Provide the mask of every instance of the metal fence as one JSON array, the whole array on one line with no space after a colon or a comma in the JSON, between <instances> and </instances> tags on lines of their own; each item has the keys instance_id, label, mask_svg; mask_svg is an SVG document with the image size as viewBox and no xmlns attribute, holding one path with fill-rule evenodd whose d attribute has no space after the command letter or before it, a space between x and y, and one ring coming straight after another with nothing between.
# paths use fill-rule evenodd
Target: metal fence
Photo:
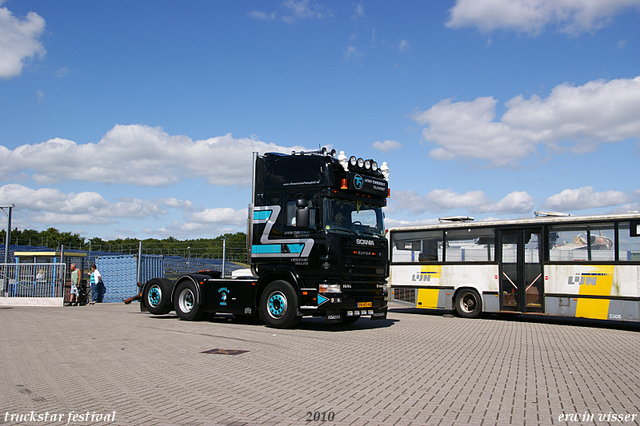
<instances>
[{"instance_id":1,"label":"metal fence","mask_svg":"<svg viewBox=\"0 0 640 426\"><path fill-rule=\"evenodd\" d=\"M4 264L0 264L0 296L5 297L48 298L63 297L64 293L64 286L66 269L66 265L62 263L26 263Z\"/></svg>"},{"instance_id":2,"label":"metal fence","mask_svg":"<svg viewBox=\"0 0 640 426\"><path fill-rule=\"evenodd\" d=\"M70 301L70 273L67 266L74 261L82 273L83 284L88 286L89 266L95 263L102 276L107 288L103 302L118 302L135 295L139 291L137 282L143 283L152 278L159 277L174 279L183 274L206 270L217 270L229 277L234 270L248 268L246 243L203 240L204 241L142 242L136 248L113 245L73 247L62 246L55 249L39 246L11 245L9 259L17 262L4 265L0 271L0 297L63 297L65 302ZM35 278L41 268L45 280ZM37 263L24 263L23 260L36 259ZM15 257L17 252L23 252L20 261ZM82 286L80 299L84 300L83 292L86 286ZM0 254L4 253L5 246L0 244ZM34 252L34 257L23 254ZM52 261L57 263L39 263Z\"/></svg>"}]
</instances>

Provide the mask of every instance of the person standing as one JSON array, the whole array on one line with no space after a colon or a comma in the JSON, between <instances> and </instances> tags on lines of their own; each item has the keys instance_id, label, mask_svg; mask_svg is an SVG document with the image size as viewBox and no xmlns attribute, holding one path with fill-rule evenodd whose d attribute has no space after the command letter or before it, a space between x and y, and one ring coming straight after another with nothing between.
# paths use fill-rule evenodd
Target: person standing
<instances>
[{"instance_id":1,"label":"person standing","mask_svg":"<svg viewBox=\"0 0 640 426\"><path fill-rule=\"evenodd\" d=\"M70 304L70 306L78 306L78 299L80 283L80 277L79 272L74 263L70 264L71 276Z\"/></svg>"},{"instance_id":2,"label":"person standing","mask_svg":"<svg viewBox=\"0 0 640 426\"><path fill-rule=\"evenodd\" d=\"M103 284L102 283L102 278L100 273L95 264L92 264L90 268L91 269L90 276L90 282L92 298L91 304L102 303L102 298L103 294L100 288Z\"/></svg>"}]
</instances>

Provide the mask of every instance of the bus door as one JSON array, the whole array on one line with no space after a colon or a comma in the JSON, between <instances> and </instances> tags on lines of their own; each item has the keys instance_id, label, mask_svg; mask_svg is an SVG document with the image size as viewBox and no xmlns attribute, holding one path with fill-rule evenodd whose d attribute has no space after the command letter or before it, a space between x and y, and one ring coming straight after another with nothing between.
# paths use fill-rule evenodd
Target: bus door
<instances>
[{"instance_id":1,"label":"bus door","mask_svg":"<svg viewBox=\"0 0 640 426\"><path fill-rule=\"evenodd\" d=\"M523 312L543 312L543 296L544 288L543 284L542 251L542 228L525 228L523 229L505 229L499 230L500 240L500 280L501 310Z\"/></svg>"}]
</instances>

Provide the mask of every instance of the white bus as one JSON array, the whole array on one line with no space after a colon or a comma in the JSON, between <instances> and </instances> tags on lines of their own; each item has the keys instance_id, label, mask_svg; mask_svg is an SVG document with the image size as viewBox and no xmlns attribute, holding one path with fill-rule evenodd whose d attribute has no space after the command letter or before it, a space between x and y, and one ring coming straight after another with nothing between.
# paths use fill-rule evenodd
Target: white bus
<instances>
[{"instance_id":1,"label":"white bus","mask_svg":"<svg viewBox=\"0 0 640 426\"><path fill-rule=\"evenodd\" d=\"M462 317L477 317L482 313L526 313L613 320L640 321L640 213L613 215L577 216L536 212L536 217L531 219L503 220L473 222L472 218L443 218L440 224L390 229L388 233L390 248L390 272L389 281L394 299L418 308L448 310L455 310Z\"/></svg>"}]
</instances>

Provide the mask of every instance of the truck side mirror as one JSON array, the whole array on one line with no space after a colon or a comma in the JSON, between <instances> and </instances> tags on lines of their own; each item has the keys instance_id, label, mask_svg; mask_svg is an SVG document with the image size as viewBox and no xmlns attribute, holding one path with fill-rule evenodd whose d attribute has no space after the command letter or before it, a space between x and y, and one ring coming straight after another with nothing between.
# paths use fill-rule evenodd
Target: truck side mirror
<instances>
[{"instance_id":1,"label":"truck side mirror","mask_svg":"<svg viewBox=\"0 0 640 426\"><path fill-rule=\"evenodd\" d=\"M296 210L296 226L299 227L308 228L309 226L309 211L308 207L303 207L305 208L300 208Z\"/></svg>"},{"instance_id":2,"label":"truck side mirror","mask_svg":"<svg viewBox=\"0 0 640 426\"><path fill-rule=\"evenodd\" d=\"M310 217L309 200L302 198L296 200L296 226L298 227L309 228L310 222Z\"/></svg>"}]
</instances>

